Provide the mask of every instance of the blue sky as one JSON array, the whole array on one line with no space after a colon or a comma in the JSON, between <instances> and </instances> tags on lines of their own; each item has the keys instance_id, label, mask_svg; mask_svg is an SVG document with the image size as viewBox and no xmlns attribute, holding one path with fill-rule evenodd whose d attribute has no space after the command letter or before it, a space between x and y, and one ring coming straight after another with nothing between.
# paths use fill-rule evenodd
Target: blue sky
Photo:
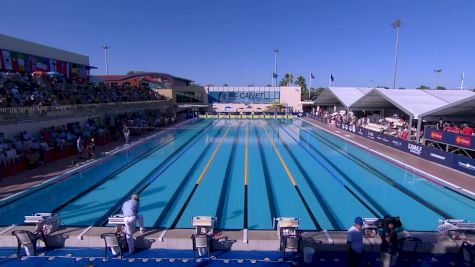
<instances>
[{"instance_id":1,"label":"blue sky","mask_svg":"<svg viewBox=\"0 0 475 267\"><path fill-rule=\"evenodd\" d=\"M310 1L270 0L171 0L154 1L132 0L125 1L71 0L40 1L2 0L0 4L0 33L88 55L91 65L99 67L94 73L101 74L105 72L103 54L100 44L110 44L109 74L122 74L129 70L159 71L192 79L201 84L265 85L270 83L273 69L273 48L279 48L279 75L287 72L308 77L310 70L317 75L312 85L327 86L330 72L335 76L334 86L348 86L391 85L396 33L389 24L397 19L402 19L398 83L400 87L413 88L423 84L434 87L436 82L435 68L442 68L440 84L452 89L459 86L461 72L465 71L465 86L475 88L475 0L397 0L317 0Z\"/></svg>"}]
</instances>

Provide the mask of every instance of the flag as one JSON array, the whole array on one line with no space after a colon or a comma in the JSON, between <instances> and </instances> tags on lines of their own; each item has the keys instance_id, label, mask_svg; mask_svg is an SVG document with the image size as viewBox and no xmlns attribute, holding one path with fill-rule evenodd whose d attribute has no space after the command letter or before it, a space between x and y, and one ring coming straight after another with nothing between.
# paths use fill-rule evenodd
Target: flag
<instances>
[{"instance_id":1,"label":"flag","mask_svg":"<svg viewBox=\"0 0 475 267\"><path fill-rule=\"evenodd\" d=\"M330 78L333 83L334 80L334 76L331 74Z\"/></svg>"},{"instance_id":2,"label":"flag","mask_svg":"<svg viewBox=\"0 0 475 267\"><path fill-rule=\"evenodd\" d=\"M55 72L57 72L57 65L56 60L52 59L49 59L49 67L50 71Z\"/></svg>"},{"instance_id":3,"label":"flag","mask_svg":"<svg viewBox=\"0 0 475 267\"><path fill-rule=\"evenodd\" d=\"M310 73L311 79L315 79L315 77L313 73L311 71Z\"/></svg>"},{"instance_id":4,"label":"flag","mask_svg":"<svg viewBox=\"0 0 475 267\"><path fill-rule=\"evenodd\" d=\"M4 69L3 62L2 50L0 48L0 69Z\"/></svg>"},{"instance_id":5,"label":"flag","mask_svg":"<svg viewBox=\"0 0 475 267\"><path fill-rule=\"evenodd\" d=\"M30 55L28 60L29 62L29 72L33 72L37 70L36 65L36 57L31 55Z\"/></svg>"},{"instance_id":6,"label":"flag","mask_svg":"<svg viewBox=\"0 0 475 267\"><path fill-rule=\"evenodd\" d=\"M36 68L37 70L46 71L44 72L48 71L48 66L49 68L48 64L49 65L47 61L49 61L45 58L37 57L36 60Z\"/></svg>"},{"instance_id":7,"label":"flag","mask_svg":"<svg viewBox=\"0 0 475 267\"><path fill-rule=\"evenodd\" d=\"M5 70L13 70L13 67L11 59L10 53L11 52L4 50L2 52L3 63Z\"/></svg>"},{"instance_id":8,"label":"flag","mask_svg":"<svg viewBox=\"0 0 475 267\"><path fill-rule=\"evenodd\" d=\"M278 77L277 73L273 72L273 78L277 78Z\"/></svg>"},{"instance_id":9,"label":"flag","mask_svg":"<svg viewBox=\"0 0 475 267\"><path fill-rule=\"evenodd\" d=\"M26 72L26 60L25 62L26 55L18 53L17 56L17 61L19 69L19 71L24 72Z\"/></svg>"}]
</instances>

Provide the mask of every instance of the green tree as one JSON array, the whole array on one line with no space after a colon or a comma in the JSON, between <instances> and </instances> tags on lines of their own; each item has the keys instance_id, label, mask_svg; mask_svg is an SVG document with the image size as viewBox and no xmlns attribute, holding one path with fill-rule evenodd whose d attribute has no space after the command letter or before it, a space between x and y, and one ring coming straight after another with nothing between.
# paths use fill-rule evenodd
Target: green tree
<instances>
[{"instance_id":1,"label":"green tree","mask_svg":"<svg viewBox=\"0 0 475 267\"><path fill-rule=\"evenodd\" d=\"M316 89L314 88L309 89L311 90L310 93L311 97L310 98L311 100L315 100L325 89L326 88L320 87Z\"/></svg>"},{"instance_id":2,"label":"green tree","mask_svg":"<svg viewBox=\"0 0 475 267\"><path fill-rule=\"evenodd\" d=\"M279 83L280 86L288 86L292 84L293 82L293 75L290 73L286 73L282 79Z\"/></svg>"},{"instance_id":3,"label":"green tree","mask_svg":"<svg viewBox=\"0 0 475 267\"><path fill-rule=\"evenodd\" d=\"M439 86L435 89L440 90L445 90L447 89L443 86Z\"/></svg>"},{"instance_id":4,"label":"green tree","mask_svg":"<svg viewBox=\"0 0 475 267\"><path fill-rule=\"evenodd\" d=\"M418 89L432 89L430 87L425 85L422 85L417 88Z\"/></svg>"},{"instance_id":5,"label":"green tree","mask_svg":"<svg viewBox=\"0 0 475 267\"><path fill-rule=\"evenodd\" d=\"M383 86L379 85L374 88L380 88L389 89L389 87L387 86Z\"/></svg>"}]
</instances>

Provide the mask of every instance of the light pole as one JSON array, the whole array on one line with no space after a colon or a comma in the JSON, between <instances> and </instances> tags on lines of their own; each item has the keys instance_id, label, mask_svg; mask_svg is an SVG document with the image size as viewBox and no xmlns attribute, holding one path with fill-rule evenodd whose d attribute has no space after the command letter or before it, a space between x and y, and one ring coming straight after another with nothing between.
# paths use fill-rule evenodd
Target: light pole
<instances>
[{"instance_id":1,"label":"light pole","mask_svg":"<svg viewBox=\"0 0 475 267\"><path fill-rule=\"evenodd\" d=\"M436 81L436 87L435 89L437 90L439 86L439 76L442 71L442 69L435 69L434 71L436 74L436 78L437 76Z\"/></svg>"},{"instance_id":2,"label":"light pole","mask_svg":"<svg viewBox=\"0 0 475 267\"><path fill-rule=\"evenodd\" d=\"M104 49L105 64L106 72L106 76L108 76L108 49L110 49L110 47L111 46L105 45L100 46Z\"/></svg>"},{"instance_id":3,"label":"light pole","mask_svg":"<svg viewBox=\"0 0 475 267\"><path fill-rule=\"evenodd\" d=\"M393 79L393 86L394 90L396 88L397 70L398 59L399 47L399 36L400 32L401 22L400 20L397 20L391 24L393 28L397 29L396 47L395 56L395 61Z\"/></svg>"},{"instance_id":4,"label":"light pole","mask_svg":"<svg viewBox=\"0 0 475 267\"><path fill-rule=\"evenodd\" d=\"M274 86L278 86L278 82L277 65L277 55L279 51L279 49L277 48L273 50L274 54L274 72L273 76L274 80Z\"/></svg>"}]
</instances>

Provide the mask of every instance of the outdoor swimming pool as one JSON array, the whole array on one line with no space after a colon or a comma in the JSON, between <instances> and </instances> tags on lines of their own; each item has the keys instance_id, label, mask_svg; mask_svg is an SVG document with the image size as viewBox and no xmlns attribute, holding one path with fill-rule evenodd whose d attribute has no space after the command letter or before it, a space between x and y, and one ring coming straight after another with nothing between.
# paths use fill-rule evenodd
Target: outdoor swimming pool
<instances>
[{"instance_id":1,"label":"outdoor swimming pool","mask_svg":"<svg viewBox=\"0 0 475 267\"><path fill-rule=\"evenodd\" d=\"M146 227L174 228L191 228L191 216L217 216L219 229L272 229L272 217L299 217L302 230L345 230L352 224L355 216L367 217L400 216L405 228L409 230L429 231L436 230L439 218L461 218L475 221L475 200L448 188L440 186L299 119L289 120L255 120L203 119L189 122L163 132L150 139L73 173L64 175L13 197L0 202L0 225L21 224L24 216L38 212L59 212L65 225L74 226L106 225L108 216L119 212L122 204L132 193L137 192L141 195L141 213L144 217Z\"/></svg>"}]
</instances>

